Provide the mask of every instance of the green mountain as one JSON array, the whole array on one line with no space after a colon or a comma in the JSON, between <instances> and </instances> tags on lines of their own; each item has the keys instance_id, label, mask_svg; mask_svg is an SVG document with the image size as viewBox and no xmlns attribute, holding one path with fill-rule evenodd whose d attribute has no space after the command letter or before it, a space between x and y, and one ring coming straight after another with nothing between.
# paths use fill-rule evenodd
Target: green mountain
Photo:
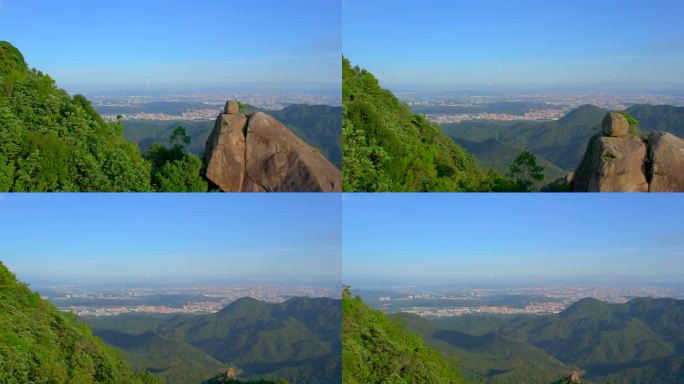
<instances>
[{"instance_id":1,"label":"green mountain","mask_svg":"<svg viewBox=\"0 0 684 384\"><path fill-rule=\"evenodd\" d=\"M400 321L392 321L379 311L370 308L357 296L352 299L349 289L343 291L342 310L342 361L343 365L342 382L346 384L365 383L392 383L396 384L407 383L460 383L464 382L457 370L453 359L447 358L424 344L422 338L417 334L406 331Z\"/></svg>"},{"instance_id":2,"label":"green mountain","mask_svg":"<svg viewBox=\"0 0 684 384\"><path fill-rule=\"evenodd\" d=\"M343 80L342 146L343 150L343 191L471 191L508 190L510 186L503 177L493 170L480 170L475 158L441 132L438 126L429 122L421 115L413 114L408 106L402 103L390 92L381 88L378 81L371 73L358 67L352 67L347 59L343 58L342 76Z\"/></svg>"},{"instance_id":3,"label":"green mountain","mask_svg":"<svg viewBox=\"0 0 684 384\"><path fill-rule=\"evenodd\" d=\"M283 123L294 133L310 145L319 149L326 158L340 169L341 165L341 137L342 129L340 117L342 112L340 107L321 105L294 104L277 111L265 111L253 106L247 106L250 113L262 111L267 113ZM145 151L155 144L168 144L168 139L173 130L179 126L183 126L191 139L191 143L187 148L191 153L202 155L205 149L205 143L214 126L214 121L191 121L187 120L169 121L125 120L124 136L128 140L137 143L141 151Z\"/></svg>"},{"instance_id":4,"label":"green mountain","mask_svg":"<svg viewBox=\"0 0 684 384\"><path fill-rule=\"evenodd\" d=\"M166 378L172 383L196 383L195 378L209 379L229 366L239 368L245 378L285 379L292 383L333 383L339 380L341 373L340 301L326 298L294 298L278 304L270 304L249 298L243 298L232 303L218 313L207 315L160 316L132 315L121 317L89 319L96 333L124 351L124 355L132 364Z\"/></svg>"},{"instance_id":5,"label":"green mountain","mask_svg":"<svg viewBox=\"0 0 684 384\"><path fill-rule=\"evenodd\" d=\"M572 370L584 371L583 381L598 383L675 383L684 381L684 300L639 298L624 304L611 304L590 298L579 301L559 314L540 316L521 316L484 322L476 318L451 322L435 321L431 326L419 325L416 329L429 334L426 341L438 349L460 357L464 371L473 369L463 351L478 354L480 358L475 365L475 371L482 372L488 368L494 373L498 372L502 351L511 351L508 359L527 362L538 373L556 374L556 378ZM526 382L533 383L547 383L552 381L548 376L533 380L530 375ZM525 365L518 365L511 368L517 374L525 371ZM495 382L500 382L491 372L487 376ZM434 339L444 342L449 345L439 344Z\"/></svg>"},{"instance_id":6,"label":"green mountain","mask_svg":"<svg viewBox=\"0 0 684 384\"><path fill-rule=\"evenodd\" d=\"M502 144L519 150L526 149L532 151L535 155L551 162L564 171L572 171L579 163L585 151L588 139L599 131L602 119L608 111L591 105L586 105L573 110L560 120L544 122L535 122L523 121L502 123L481 121L442 125L442 129L447 135L456 139L481 142L491 138Z\"/></svg>"},{"instance_id":7,"label":"green mountain","mask_svg":"<svg viewBox=\"0 0 684 384\"><path fill-rule=\"evenodd\" d=\"M164 338L149 331L139 335L133 335L112 330L100 330L93 333L109 344L122 350L124 358L134 370L152 372L157 376L164 379L166 383L200 383L213 376L218 372L225 372L228 367L202 351L188 344Z\"/></svg>"},{"instance_id":8,"label":"green mountain","mask_svg":"<svg viewBox=\"0 0 684 384\"><path fill-rule=\"evenodd\" d=\"M573 368L563 363L544 351L529 344L502 336L492 332L476 335L441 327L437 322L433 322L416 315L403 313L390 316L401 319L409 330L419 333L428 345L440 351L458 359L461 370L465 378L472 382L478 382L504 384L525 383L547 383L573 370Z\"/></svg>"},{"instance_id":9,"label":"green mountain","mask_svg":"<svg viewBox=\"0 0 684 384\"><path fill-rule=\"evenodd\" d=\"M88 326L80 321L73 315L62 313L51 304L29 289L27 285L18 282L16 277L0 262L0 382L8 384L41 383L80 383L125 384L161 383L161 380L148 374L138 374L133 372L115 349L106 345L103 341L92 335Z\"/></svg>"},{"instance_id":10,"label":"green mountain","mask_svg":"<svg viewBox=\"0 0 684 384\"><path fill-rule=\"evenodd\" d=\"M55 83L49 76L27 66L21 53L9 43L0 41L0 191L150 191L150 166L141 156L137 147L123 139L122 126L115 123L105 123L87 100L79 95L71 97L64 91L56 87Z\"/></svg>"},{"instance_id":11,"label":"green mountain","mask_svg":"<svg viewBox=\"0 0 684 384\"><path fill-rule=\"evenodd\" d=\"M453 138L454 142L460 145L466 150L477 157L478 161L483 167L492 168L503 173L507 172L510 166L520 153L521 149L513 147L509 145L503 144L494 138L487 139L481 142L475 142L457 138ZM547 184L568 173L553 163L540 156L537 156L537 161L540 166L544 167L544 179L539 183L542 185Z\"/></svg>"},{"instance_id":12,"label":"green mountain","mask_svg":"<svg viewBox=\"0 0 684 384\"><path fill-rule=\"evenodd\" d=\"M532 151L549 172L547 177L558 171L567 172L573 171L581 161L590 138L599 131L603 117L610 111L591 105L584 105L570 112L560 120L544 122L519 121L515 122L499 122L473 121L441 125L444 133L463 145L485 165L502 170L503 159L510 158L511 154L524 149ZM633 105L624 111L640 122L639 129L643 134L655 131L665 131L684 137L684 108L664 105ZM548 167L547 161L553 163L557 168Z\"/></svg>"}]
</instances>

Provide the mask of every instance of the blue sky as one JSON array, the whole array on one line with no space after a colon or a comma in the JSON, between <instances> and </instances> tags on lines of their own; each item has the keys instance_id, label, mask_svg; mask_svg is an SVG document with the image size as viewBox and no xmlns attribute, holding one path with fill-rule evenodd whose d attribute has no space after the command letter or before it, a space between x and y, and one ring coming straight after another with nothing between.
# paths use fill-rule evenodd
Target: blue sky
<instances>
[{"instance_id":1,"label":"blue sky","mask_svg":"<svg viewBox=\"0 0 684 384\"><path fill-rule=\"evenodd\" d=\"M30 281L95 282L125 283L130 282L252 282L271 283L334 284L340 282L340 197L336 194L303 194L0 194L0 260L22 279Z\"/></svg>"},{"instance_id":2,"label":"blue sky","mask_svg":"<svg viewBox=\"0 0 684 384\"><path fill-rule=\"evenodd\" d=\"M634 90L639 89L684 90L684 3L679 0L584 0L563 1L531 0L512 1L506 0L425 0L343 0L343 53L355 64L370 70L387 86L411 88L422 87L443 88L468 87L483 89L506 87L529 88L549 87Z\"/></svg>"},{"instance_id":3,"label":"blue sky","mask_svg":"<svg viewBox=\"0 0 684 384\"><path fill-rule=\"evenodd\" d=\"M243 87L260 89L336 89L340 88L341 9L339 0L251 0L247 1L225 0L128 0L106 1L78 0L0 0L0 38L10 42L22 51L30 65L51 75L61 86L69 88L118 89L129 87Z\"/></svg>"},{"instance_id":4,"label":"blue sky","mask_svg":"<svg viewBox=\"0 0 684 384\"><path fill-rule=\"evenodd\" d=\"M576 282L659 283L681 282L684 271L684 200L677 194L364 194L348 195L343 197L343 282L350 283L387 282L413 284L433 283L437 284L482 283Z\"/></svg>"}]
</instances>

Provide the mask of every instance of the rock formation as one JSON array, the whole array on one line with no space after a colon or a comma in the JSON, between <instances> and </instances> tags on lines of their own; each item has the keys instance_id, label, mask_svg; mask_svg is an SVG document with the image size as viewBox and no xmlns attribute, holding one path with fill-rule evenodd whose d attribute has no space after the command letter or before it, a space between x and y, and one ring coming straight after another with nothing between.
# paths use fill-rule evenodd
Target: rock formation
<instances>
[{"instance_id":1,"label":"rock formation","mask_svg":"<svg viewBox=\"0 0 684 384\"><path fill-rule=\"evenodd\" d=\"M648 139L649 145L650 174L651 176L649 191L656 192L669 192L684 191L684 140L681 139L669 133L656 132L649 135Z\"/></svg>"},{"instance_id":2,"label":"rock formation","mask_svg":"<svg viewBox=\"0 0 684 384\"><path fill-rule=\"evenodd\" d=\"M645 192L684 191L684 141L668 133L656 132L644 137L629 133L629 124L623 115L616 113L608 113L604 119L602 125L602 133L591 138L582 161L572 177L572 190L580 192Z\"/></svg>"},{"instance_id":3,"label":"rock formation","mask_svg":"<svg viewBox=\"0 0 684 384\"><path fill-rule=\"evenodd\" d=\"M218 116L214 128L207 141L205 153L205 177L223 191L230 192L246 191L321 192L341 191L341 172L319 152L294 135L289 129L272 117L262 112L247 115L241 112L237 102L230 101L226 103L224 112Z\"/></svg>"}]
</instances>

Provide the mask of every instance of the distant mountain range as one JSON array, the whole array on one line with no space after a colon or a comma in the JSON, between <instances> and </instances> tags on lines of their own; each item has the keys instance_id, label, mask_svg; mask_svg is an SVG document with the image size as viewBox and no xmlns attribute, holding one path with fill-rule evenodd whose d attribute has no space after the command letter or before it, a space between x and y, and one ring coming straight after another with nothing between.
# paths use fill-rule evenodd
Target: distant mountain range
<instances>
[{"instance_id":1,"label":"distant mountain range","mask_svg":"<svg viewBox=\"0 0 684 384\"><path fill-rule=\"evenodd\" d=\"M590 298L579 301L557 315L535 316L497 317L468 316L443 320L429 320L406 314L395 315L403 320L408 328L421 334L429 345L459 360L461 369L467 379L495 383L548 383L575 370L584 372L582 382L599 383L648 383L653 384L678 383L684 381L684 300L638 298L624 304L611 304Z\"/></svg>"},{"instance_id":2,"label":"distant mountain range","mask_svg":"<svg viewBox=\"0 0 684 384\"><path fill-rule=\"evenodd\" d=\"M531 122L527 121L505 122L471 121L441 125L443 132L474 154L483 165L504 171L511 154L526 149L532 151L537 157L540 163L545 166L548 180L563 173L572 172L580 162L590 138L600 131L602 119L610 111L591 105L584 105L570 112L560 120L545 122ZM641 133L649 133L655 131L666 131L681 137L684 133L684 108L664 105L633 105L625 111L640 122L639 129Z\"/></svg>"},{"instance_id":3,"label":"distant mountain range","mask_svg":"<svg viewBox=\"0 0 684 384\"><path fill-rule=\"evenodd\" d=\"M325 157L339 169L342 161L341 146L341 138L342 128L341 121L342 107L323 105L294 104L277 111L266 111L253 106L247 105L248 113L265 112L284 124L294 133L314 148L318 148ZM127 140L137 143L141 152L145 152L153 145L157 143L167 145L170 134L177 126L183 126L191 138L191 142L187 149L192 153L200 155L204 152L207 139L214 126L214 121L197 121L189 120L167 121L139 120L125 120L124 125L124 135Z\"/></svg>"},{"instance_id":4,"label":"distant mountain range","mask_svg":"<svg viewBox=\"0 0 684 384\"><path fill-rule=\"evenodd\" d=\"M183 315L167 316L133 315L88 319L96 335L122 350L125 358L136 369L152 372L171 383L197 383L211 378L231 366L241 371L240 377L251 379L261 378L284 379L291 383L338 383L341 373L341 335L340 324L341 312L339 300L322 298L294 298L279 304L270 304L250 298L243 298L232 303L218 313L207 315Z\"/></svg>"}]
</instances>

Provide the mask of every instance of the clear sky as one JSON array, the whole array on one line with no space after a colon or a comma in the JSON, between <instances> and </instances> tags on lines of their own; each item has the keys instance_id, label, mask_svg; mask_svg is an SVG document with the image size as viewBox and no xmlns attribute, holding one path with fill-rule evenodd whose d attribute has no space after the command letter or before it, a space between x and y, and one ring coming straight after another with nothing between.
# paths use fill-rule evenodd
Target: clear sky
<instances>
[{"instance_id":1,"label":"clear sky","mask_svg":"<svg viewBox=\"0 0 684 384\"><path fill-rule=\"evenodd\" d=\"M0 194L0 260L25 281L50 281L80 283L105 282L109 283L248 282L263 283L340 284L340 229L341 223L340 198L338 194L300 194Z\"/></svg>"},{"instance_id":2,"label":"clear sky","mask_svg":"<svg viewBox=\"0 0 684 384\"><path fill-rule=\"evenodd\" d=\"M346 194L343 199L343 281L348 284L388 282L411 284L443 284L561 282L669 283L682 281L684 274L684 199L678 194L453 194Z\"/></svg>"},{"instance_id":3,"label":"clear sky","mask_svg":"<svg viewBox=\"0 0 684 384\"><path fill-rule=\"evenodd\" d=\"M20 49L30 65L51 75L62 87L100 90L112 88L116 90L144 86L161 88L234 87L287 90L296 89L336 89L340 88L341 22L340 0L206 0L198 1L176 0L130 0L104 1L82 0L0 0L0 39L8 41Z\"/></svg>"},{"instance_id":4,"label":"clear sky","mask_svg":"<svg viewBox=\"0 0 684 384\"><path fill-rule=\"evenodd\" d=\"M640 89L684 89L684 5L681 0L574 0L570 1L524 0L517 1L503 0L343 0L343 52L352 62L373 72L386 86L441 88L470 87L478 89L495 89L501 87L536 88L545 87L635 90Z\"/></svg>"}]
</instances>

